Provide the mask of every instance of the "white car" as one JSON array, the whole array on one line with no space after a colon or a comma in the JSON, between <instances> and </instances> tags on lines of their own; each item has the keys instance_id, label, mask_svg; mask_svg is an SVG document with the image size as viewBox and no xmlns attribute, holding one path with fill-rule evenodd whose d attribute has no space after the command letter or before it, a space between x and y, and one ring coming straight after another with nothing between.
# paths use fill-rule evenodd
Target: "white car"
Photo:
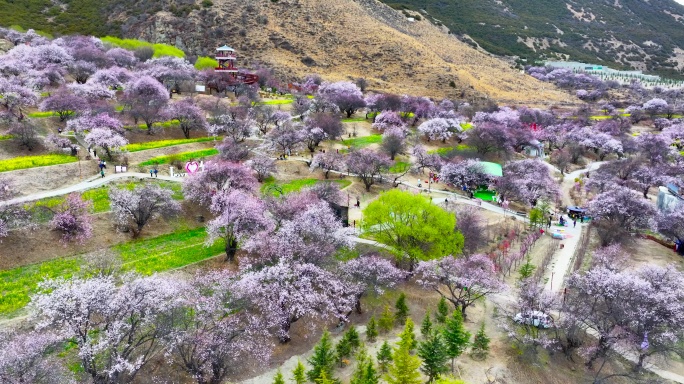
<instances>
[{"instance_id":1,"label":"white car","mask_svg":"<svg viewBox=\"0 0 684 384\"><path fill-rule=\"evenodd\" d=\"M531 311L529 312L516 314L513 319L516 323L530 325L541 328L547 329L553 326L553 318L549 315L539 311Z\"/></svg>"}]
</instances>

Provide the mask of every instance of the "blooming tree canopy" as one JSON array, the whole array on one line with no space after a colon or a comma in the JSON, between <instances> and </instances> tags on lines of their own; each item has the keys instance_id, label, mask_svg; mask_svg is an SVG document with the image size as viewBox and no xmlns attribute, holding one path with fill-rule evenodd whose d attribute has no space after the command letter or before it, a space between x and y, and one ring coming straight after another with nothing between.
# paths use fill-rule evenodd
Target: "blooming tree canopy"
<instances>
[{"instance_id":1,"label":"blooming tree canopy","mask_svg":"<svg viewBox=\"0 0 684 384\"><path fill-rule=\"evenodd\" d=\"M133 230L134 236L138 236L146 224L152 219L159 217L166 219L173 217L179 214L181 210L181 205L172 198L173 191L169 189L165 189L154 185L137 186L134 190L120 189L112 189L110 192L111 207L114 218L118 224Z\"/></svg>"},{"instance_id":2,"label":"blooming tree canopy","mask_svg":"<svg viewBox=\"0 0 684 384\"><path fill-rule=\"evenodd\" d=\"M438 260L424 261L419 263L415 270L415 275L418 283L425 288L434 290L460 310L465 318L467 308L474 304L477 300L490 294L499 292L505 288L505 284L499 279L496 273L494 264L487 256L479 254L459 258L448 256Z\"/></svg>"}]
</instances>

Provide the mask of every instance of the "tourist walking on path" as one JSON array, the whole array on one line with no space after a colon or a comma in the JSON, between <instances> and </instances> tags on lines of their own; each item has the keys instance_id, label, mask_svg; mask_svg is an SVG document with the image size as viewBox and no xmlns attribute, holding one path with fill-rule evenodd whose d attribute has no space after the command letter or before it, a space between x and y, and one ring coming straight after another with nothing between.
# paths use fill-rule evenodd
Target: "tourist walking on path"
<instances>
[{"instance_id":1,"label":"tourist walking on path","mask_svg":"<svg viewBox=\"0 0 684 384\"><path fill-rule=\"evenodd\" d=\"M575 218L573 221L573 228L577 227L576 226L576 224L577 222Z\"/></svg>"},{"instance_id":2,"label":"tourist walking on path","mask_svg":"<svg viewBox=\"0 0 684 384\"><path fill-rule=\"evenodd\" d=\"M105 176L105 172L103 168L101 168L100 172L101 178L104 178Z\"/></svg>"}]
</instances>

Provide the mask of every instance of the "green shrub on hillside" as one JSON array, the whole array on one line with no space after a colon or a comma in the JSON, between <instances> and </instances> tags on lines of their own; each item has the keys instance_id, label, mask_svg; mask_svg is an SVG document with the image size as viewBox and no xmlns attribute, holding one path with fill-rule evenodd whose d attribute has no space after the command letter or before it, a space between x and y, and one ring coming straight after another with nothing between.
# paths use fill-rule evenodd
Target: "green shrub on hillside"
<instances>
[{"instance_id":1,"label":"green shrub on hillside","mask_svg":"<svg viewBox=\"0 0 684 384\"><path fill-rule=\"evenodd\" d=\"M203 56L199 56L201 57L198 57L194 65L194 67L198 70L212 69L218 67L218 61L210 57Z\"/></svg>"},{"instance_id":2,"label":"green shrub on hillside","mask_svg":"<svg viewBox=\"0 0 684 384\"><path fill-rule=\"evenodd\" d=\"M134 39L123 39L112 36L104 36L101 40L114 46L134 51L145 47L152 48L154 52L153 57L169 56L185 58L185 53L181 50L171 45L158 43L156 44L150 43L142 40Z\"/></svg>"}]
</instances>

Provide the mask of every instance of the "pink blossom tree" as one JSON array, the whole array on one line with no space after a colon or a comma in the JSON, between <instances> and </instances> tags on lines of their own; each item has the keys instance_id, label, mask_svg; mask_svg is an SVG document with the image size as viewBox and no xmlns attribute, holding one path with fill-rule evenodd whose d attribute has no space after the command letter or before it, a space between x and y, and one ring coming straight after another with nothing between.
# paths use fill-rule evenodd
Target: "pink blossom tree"
<instances>
[{"instance_id":1,"label":"pink blossom tree","mask_svg":"<svg viewBox=\"0 0 684 384\"><path fill-rule=\"evenodd\" d=\"M410 118L412 114L412 121L411 125L415 126L419 120L427 118L435 112L435 105L428 97L419 97L404 95L402 98L402 107L401 105L402 116L406 119Z\"/></svg>"},{"instance_id":2,"label":"pink blossom tree","mask_svg":"<svg viewBox=\"0 0 684 384\"><path fill-rule=\"evenodd\" d=\"M388 110L384 110L375 117L372 127L380 131L384 131L390 128L398 128L405 129L406 126L404 122L397 112Z\"/></svg>"},{"instance_id":3,"label":"pink blossom tree","mask_svg":"<svg viewBox=\"0 0 684 384\"><path fill-rule=\"evenodd\" d=\"M620 272L599 267L591 269L585 273L572 275L568 281L568 294L563 309L565 314L575 319L583 328L592 330L597 336L586 349L587 365L591 367L596 360L605 358L615 348L630 350L638 356L635 367L636 371L640 370L648 357L676 350L675 344L682 339L681 317L684 312L684 292L681 285L684 280L684 275L671 267L665 268L653 266L647 266L634 271Z\"/></svg>"},{"instance_id":4,"label":"pink blossom tree","mask_svg":"<svg viewBox=\"0 0 684 384\"><path fill-rule=\"evenodd\" d=\"M106 56L119 67L128 68L132 68L138 61L133 52L127 50L122 48L113 48L106 51Z\"/></svg>"},{"instance_id":5,"label":"pink blossom tree","mask_svg":"<svg viewBox=\"0 0 684 384\"><path fill-rule=\"evenodd\" d=\"M97 70L97 66L93 63L87 61L81 60L77 60L69 64L68 68L70 73L78 84L84 84Z\"/></svg>"},{"instance_id":6,"label":"pink blossom tree","mask_svg":"<svg viewBox=\"0 0 684 384\"><path fill-rule=\"evenodd\" d=\"M378 294L382 294L385 288L392 288L399 282L407 278L408 273L395 267L391 261L376 255L368 255L352 259L340 265L340 269L346 278L358 285L355 308L358 314L362 314L361 301L362 296L369 291L373 291Z\"/></svg>"},{"instance_id":7,"label":"pink blossom tree","mask_svg":"<svg viewBox=\"0 0 684 384\"><path fill-rule=\"evenodd\" d=\"M381 149L388 155L393 162L397 154L403 153L405 148L406 134L404 130L398 127L396 128L390 128L385 130L382 136Z\"/></svg>"},{"instance_id":8,"label":"pink blossom tree","mask_svg":"<svg viewBox=\"0 0 684 384\"><path fill-rule=\"evenodd\" d=\"M640 155L652 164L668 162L673 155L672 146L671 148L672 142L669 135L645 133L638 136L635 140Z\"/></svg>"},{"instance_id":9,"label":"pink blossom tree","mask_svg":"<svg viewBox=\"0 0 684 384\"><path fill-rule=\"evenodd\" d=\"M207 130L208 126L205 117L205 112L196 105L190 99L185 99L170 105L169 106L166 113L169 118L176 120L178 120L179 125L186 139L189 139L191 131L196 130Z\"/></svg>"},{"instance_id":10,"label":"pink blossom tree","mask_svg":"<svg viewBox=\"0 0 684 384\"><path fill-rule=\"evenodd\" d=\"M122 285L117 286L113 277L100 275L89 279L55 280L40 283L40 292L32 297L31 304L41 329L50 328L60 332L76 346L83 371L95 382L110 384L131 382L139 372L161 349L160 339L169 331L168 322L169 311L178 305L178 298L182 291L178 283L172 279L156 277L141 278L129 275L125 276Z\"/></svg>"},{"instance_id":11,"label":"pink blossom tree","mask_svg":"<svg viewBox=\"0 0 684 384\"><path fill-rule=\"evenodd\" d=\"M72 193L67 196L64 202L56 210L55 214L50 222L51 228L62 233L61 240L65 245L69 242L74 241L82 244L93 235L92 218L88 215L92 209L92 202L84 200L78 193Z\"/></svg>"},{"instance_id":12,"label":"pink blossom tree","mask_svg":"<svg viewBox=\"0 0 684 384\"><path fill-rule=\"evenodd\" d=\"M199 384L219 384L225 381L228 375L235 372L235 367L241 365L245 359L254 359L261 362L267 361L273 346L268 340L269 316L265 313L258 313L257 305L247 298L249 293L240 292L235 283L237 277L225 272L215 272L196 275L188 288L181 293L182 306L175 319L173 331L165 339L165 347L167 352L173 359L174 364L187 373Z\"/></svg>"},{"instance_id":13,"label":"pink blossom tree","mask_svg":"<svg viewBox=\"0 0 684 384\"><path fill-rule=\"evenodd\" d=\"M324 83L318 88L317 97L320 98L337 106L341 112L345 113L349 119L357 110L364 107L365 103L362 92L354 83L346 81L340 81L342 82L328 83Z\"/></svg>"},{"instance_id":14,"label":"pink blossom tree","mask_svg":"<svg viewBox=\"0 0 684 384\"><path fill-rule=\"evenodd\" d=\"M344 128L339 118L331 114L323 113L316 113L308 115L305 121L305 126L309 132L317 128L321 130L325 135L325 139L335 140L341 137L344 132Z\"/></svg>"},{"instance_id":15,"label":"pink blossom tree","mask_svg":"<svg viewBox=\"0 0 684 384\"><path fill-rule=\"evenodd\" d=\"M263 232L258 236L252 237L246 242L245 247L254 257L251 262L265 264L283 257L288 257L295 261L314 264L323 266L330 263L333 255L339 249L351 246L352 230L344 227L326 202L318 201L307 206L301 211L296 213L289 219L279 221L277 230L273 232Z\"/></svg>"},{"instance_id":16,"label":"pink blossom tree","mask_svg":"<svg viewBox=\"0 0 684 384\"><path fill-rule=\"evenodd\" d=\"M643 110L649 114L652 118L656 115L665 112L668 106L668 102L660 98L653 98L643 104Z\"/></svg>"},{"instance_id":17,"label":"pink blossom tree","mask_svg":"<svg viewBox=\"0 0 684 384\"><path fill-rule=\"evenodd\" d=\"M9 235L9 230L15 228L31 228L32 226L30 214L22 204L7 204L2 201L12 199L16 194L16 188L13 180L5 177L6 178L0 178L0 241Z\"/></svg>"},{"instance_id":18,"label":"pink blossom tree","mask_svg":"<svg viewBox=\"0 0 684 384\"><path fill-rule=\"evenodd\" d=\"M241 244L260 232L273 230L274 226L272 221L266 214L266 207L262 201L251 195L240 190L228 190L215 195L210 209L218 216L207 224L208 237L207 244L212 245L218 238L222 238L225 242L226 261L232 262Z\"/></svg>"},{"instance_id":19,"label":"pink blossom tree","mask_svg":"<svg viewBox=\"0 0 684 384\"><path fill-rule=\"evenodd\" d=\"M28 383L45 384L76 383L55 358L49 355L48 350L57 346L64 339L53 332L34 332L25 333L11 332L5 333L0 333L0 382L7 384L23 384Z\"/></svg>"},{"instance_id":20,"label":"pink blossom tree","mask_svg":"<svg viewBox=\"0 0 684 384\"><path fill-rule=\"evenodd\" d=\"M29 107L35 105L37 101L37 96L31 89L17 84L9 79L2 77L0 80L0 105L3 109L2 113L0 117L6 117L13 118L19 121L23 120L24 116L24 110Z\"/></svg>"},{"instance_id":21,"label":"pink blossom tree","mask_svg":"<svg viewBox=\"0 0 684 384\"><path fill-rule=\"evenodd\" d=\"M551 177L549 169L546 164L541 161L533 159L527 159L525 160L513 161L506 164L503 169L503 176L496 181L496 189L503 199L513 199L529 205L534 206L541 199L555 200L560 194L560 190L557 182Z\"/></svg>"},{"instance_id":22,"label":"pink blossom tree","mask_svg":"<svg viewBox=\"0 0 684 384\"><path fill-rule=\"evenodd\" d=\"M181 204L173 199L173 191L154 185L144 185L138 186L133 190L121 189L112 189L110 192L111 209L115 220L118 224L126 228L132 229L134 237L138 237L144 226L148 224L152 219L160 218L169 219L178 215L181 211Z\"/></svg>"},{"instance_id":23,"label":"pink blossom tree","mask_svg":"<svg viewBox=\"0 0 684 384\"><path fill-rule=\"evenodd\" d=\"M208 128L209 134L216 136L220 134L224 134L229 137L238 142L244 141L247 137L251 136L255 125L254 121L244 116L240 116L236 113L231 113L215 117L217 118L212 119L212 123Z\"/></svg>"},{"instance_id":24,"label":"pink blossom tree","mask_svg":"<svg viewBox=\"0 0 684 384\"><path fill-rule=\"evenodd\" d=\"M78 96L83 97L87 99L104 100L109 100L114 99L115 95L115 91L105 84L93 82L88 82L84 84L73 83L66 86L73 93Z\"/></svg>"},{"instance_id":25,"label":"pink blossom tree","mask_svg":"<svg viewBox=\"0 0 684 384\"><path fill-rule=\"evenodd\" d=\"M249 149L244 142L238 142L231 137L225 137L220 143L215 146L219 152L219 157L224 160L232 162L239 162L244 160L249 157Z\"/></svg>"},{"instance_id":26,"label":"pink blossom tree","mask_svg":"<svg viewBox=\"0 0 684 384\"><path fill-rule=\"evenodd\" d=\"M59 91L52 94L43 100L40 104L40 111L48 111L55 112L60 116L60 121L64 121L78 112L83 110L87 105L86 99L69 93L62 89Z\"/></svg>"},{"instance_id":27,"label":"pink blossom tree","mask_svg":"<svg viewBox=\"0 0 684 384\"><path fill-rule=\"evenodd\" d=\"M355 174L365 185L366 191L370 191L371 186L375 183L376 179L391 166L391 160L386 155L378 153L368 148L353 151L349 154L346 161L346 165L349 172Z\"/></svg>"},{"instance_id":28,"label":"pink blossom tree","mask_svg":"<svg viewBox=\"0 0 684 384\"><path fill-rule=\"evenodd\" d=\"M186 178L183 184L183 192L186 198L196 202L206 207L210 206L213 196L221 191L233 189L238 189L246 191L252 191L257 185L257 181L253 175L251 170L242 164L219 160L205 162L205 171L195 173Z\"/></svg>"},{"instance_id":29,"label":"pink blossom tree","mask_svg":"<svg viewBox=\"0 0 684 384\"><path fill-rule=\"evenodd\" d=\"M86 115L80 116L67 122L67 130L71 130L77 133L82 133L93 130L97 128L106 129L113 131L121 135L124 134L123 124L120 120L105 113L100 113L95 115Z\"/></svg>"},{"instance_id":30,"label":"pink blossom tree","mask_svg":"<svg viewBox=\"0 0 684 384\"><path fill-rule=\"evenodd\" d=\"M110 89L116 89L122 87L133 79L133 73L125 68L114 66L109 68L101 69L96 72L88 79L88 83L95 84L99 84L107 87Z\"/></svg>"},{"instance_id":31,"label":"pink blossom tree","mask_svg":"<svg viewBox=\"0 0 684 384\"><path fill-rule=\"evenodd\" d=\"M510 131L505 125L488 122L484 122L478 124L473 128L466 132L466 143L474 148L479 154L484 155L493 152L507 152L513 150L514 140Z\"/></svg>"},{"instance_id":32,"label":"pink blossom tree","mask_svg":"<svg viewBox=\"0 0 684 384\"><path fill-rule=\"evenodd\" d=\"M135 120L142 119L147 126L148 133L152 135L152 124L163 120L163 116L162 112L167 106L169 99L169 92L160 82L149 76L143 76L136 79L126 87L123 97L123 101L126 105L129 112Z\"/></svg>"},{"instance_id":33,"label":"pink blossom tree","mask_svg":"<svg viewBox=\"0 0 684 384\"><path fill-rule=\"evenodd\" d=\"M662 212L657 215L655 219L655 226L658 231L664 235L680 243L684 243L684 208L680 206L669 212Z\"/></svg>"},{"instance_id":34,"label":"pink blossom tree","mask_svg":"<svg viewBox=\"0 0 684 384\"><path fill-rule=\"evenodd\" d=\"M290 155L297 147L301 143L306 140L306 134L298 124L292 123L291 121L287 121L282 124L274 128L268 133L267 138L269 145L283 154Z\"/></svg>"},{"instance_id":35,"label":"pink blossom tree","mask_svg":"<svg viewBox=\"0 0 684 384\"><path fill-rule=\"evenodd\" d=\"M626 187L615 186L610 189L597 195L587 206L587 214L593 218L600 238L603 245L607 245L618 241L625 237L628 232L648 228L650 220L655 214L655 208L650 202L643 199Z\"/></svg>"},{"instance_id":36,"label":"pink blossom tree","mask_svg":"<svg viewBox=\"0 0 684 384\"><path fill-rule=\"evenodd\" d=\"M281 257L276 264L254 271L246 272L236 284L240 291L249 293L249 298L253 300L258 307L275 317L279 328L278 336L281 343L287 343L290 339L290 328L293 323L303 318L313 320L308 324L311 326L323 320L338 319L346 319L346 314L353 310L356 299L356 289L332 273L312 264L300 262L295 262L286 257Z\"/></svg>"},{"instance_id":37,"label":"pink blossom tree","mask_svg":"<svg viewBox=\"0 0 684 384\"><path fill-rule=\"evenodd\" d=\"M456 228L463 235L464 239L463 251L466 255L473 254L480 248L488 243L488 240L485 235L485 227L481 213L479 213L477 208L472 206L463 205L456 209Z\"/></svg>"},{"instance_id":38,"label":"pink blossom tree","mask_svg":"<svg viewBox=\"0 0 684 384\"><path fill-rule=\"evenodd\" d=\"M91 129L85 136L84 141L90 146L95 147L99 147L105 150L108 158L112 159L112 150L122 147L128 144L128 140L119 133L114 130L106 128L98 128L100 127Z\"/></svg>"},{"instance_id":39,"label":"pink blossom tree","mask_svg":"<svg viewBox=\"0 0 684 384\"><path fill-rule=\"evenodd\" d=\"M426 167L427 168L436 171L442 168L442 160L440 156L436 154L429 154L422 145L417 145L412 148L411 153L414 159L414 162L418 170L422 173Z\"/></svg>"},{"instance_id":40,"label":"pink blossom tree","mask_svg":"<svg viewBox=\"0 0 684 384\"><path fill-rule=\"evenodd\" d=\"M450 255L440 260L423 261L419 263L415 270L415 274L418 284L425 288L434 290L454 305L456 309L460 309L465 319L466 309L485 296L502 291L507 286L501 282L496 274L494 263L486 255L476 254L458 259Z\"/></svg>"},{"instance_id":41,"label":"pink blossom tree","mask_svg":"<svg viewBox=\"0 0 684 384\"><path fill-rule=\"evenodd\" d=\"M180 85L182 81L190 80L195 76L197 71L188 61L183 58L168 56L161 56L147 61L141 65L141 74L152 77L162 84L168 89L173 89L180 93Z\"/></svg>"},{"instance_id":42,"label":"pink blossom tree","mask_svg":"<svg viewBox=\"0 0 684 384\"><path fill-rule=\"evenodd\" d=\"M267 156L259 155L252 159L247 164L255 173L258 182L264 182L270 175L276 171L275 161Z\"/></svg>"},{"instance_id":43,"label":"pink blossom tree","mask_svg":"<svg viewBox=\"0 0 684 384\"><path fill-rule=\"evenodd\" d=\"M428 141L433 140L441 140L443 143L454 135L454 132L461 132L460 121L454 119L434 118L424 122L418 127L418 131L426 137Z\"/></svg>"},{"instance_id":44,"label":"pink blossom tree","mask_svg":"<svg viewBox=\"0 0 684 384\"><path fill-rule=\"evenodd\" d=\"M458 188L462 188L475 189L481 186L489 184L491 178L485 171L480 161L469 159L464 161L448 163L442 166L440 173L440 179L446 183L454 186Z\"/></svg>"},{"instance_id":45,"label":"pink blossom tree","mask_svg":"<svg viewBox=\"0 0 684 384\"><path fill-rule=\"evenodd\" d=\"M317 153L313 158L311 162L310 169L313 173L313 170L319 168L323 170L326 179L328 179L330 171L339 171L343 169L344 163L344 156L336 152L329 151L322 153Z\"/></svg>"}]
</instances>

